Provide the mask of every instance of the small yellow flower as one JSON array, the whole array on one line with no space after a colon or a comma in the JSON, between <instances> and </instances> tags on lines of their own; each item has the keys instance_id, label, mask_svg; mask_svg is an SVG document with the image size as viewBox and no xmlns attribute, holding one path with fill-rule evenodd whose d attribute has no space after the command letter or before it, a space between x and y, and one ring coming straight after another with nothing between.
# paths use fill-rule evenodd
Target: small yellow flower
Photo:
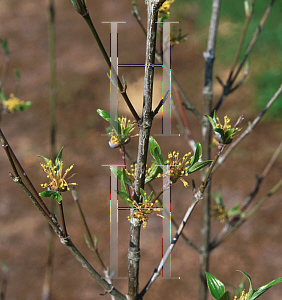
<instances>
[{"instance_id":1,"label":"small yellow flower","mask_svg":"<svg viewBox=\"0 0 282 300\"><path fill-rule=\"evenodd\" d=\"M2 102L5 107L7 108L8 112L12 113L18 109L20 109L18 108L25 104L25 101L21 100L18 98L13 95L15 94L10 94L10 98L7 100Z\"/></svg>"},{"instance_id":2,"label":"small yellow flower","mask_svg":"<svg viewBox=\"0 0 282 300\"><path fill-rule=\"evenodd\" d=\"M132 124L130 120L127 120L126 116L121 118L118 118L118 121L120 125L121 132L119 134L116 129L112 129L109 133L110 139L109 144L111 148L117 148L122 146L128 143L131 139L131 137L139 136L138 135L138 134L131 136L131 132L134 130L135 124Z\"/></svg>"},{"instance_id":3,"label":"small yellow flower","mask_svg":"<svg viewBox=\"0 0 282 300\"><path fill-rule=\"evenodd\" d=\"M233 130L230 124L230 120L226 115L224 118L224 125L221 124L219 119L217 116L216 120L217 120L216 128L218 128L223 130L224 134L223 136L226 136L226 133L228 133L228 131ZM238 128L234 128L234 130L232 133L224 143L227 143L225 144L231 143L233 139L237 137L236 133L238 133L241 129ZM216 133L215 138L216 141L218 142L222 142L222 135Z\"/></svg>"},{"instance_id":4,"label":"small yellow flower","mask_svg":"<svg viewBox=\"0 0 282 300\"><path fill-rule=\"evenodd\" d=\"M161 208L153 208L154 203L149 202L151 201L145 200L143 203L139 204L134 200L133 201L129 199L127 200L130 201L131 201L133 205L133 207L136 211L134 213L133 217L139 219L143 224L143 228L147 228L146 227L148 220L150 214L154 213L154 211L160 211L163 209ZM128 220L130 220L130 217L128 217ZM163 216L159 215L157 215L161 217Z\"/></svg>"},{"instance_id":5,"label":"small yellow flower","mask_svg":"<svg viewBox=\"0 0 282 300\"><path fill-rule=\"evenodd\" d=\"M75 174L71 175L67 180L66 177L69 171L70 172L73 167L73 165L72 165L66 170L64 174L63 173L63 161L61 160L63 148L62 148L59 153L55 161L55 164L52 163L52 161L42 156L38 156L45 160L46 164L41 164L41 166L49 179L50 179L50 182L48 183L41 184L42 187L48 189L52 191L64 192L68 190L70 185L76 185L76 183L70 183L66 181L75 175Z\"/></svg>"},{"instance_id":6,"label":"small yellow flower","mask_svg":"<svg viewBox=\"0 0 282 300\"><path fill-rule=\"evenodd\" d=\"M221 222L222 223L226 222L228 219L228 215L225 207L221 205L214 205L216 206L211 206L211 216L215 219Z\"/></svg>"},{"instance_id":7,"label":"small yellow flower","mask_svg":"<svg viewBox=\"0 0 282 300\"><path fill-rule=\"evenodd\" d=\"M168 0L166 1L162 4L162 5L159 10L160 13L166 14L170 14L170 12L169 12L171 4L176 0Z\"/></svg>"},{"instance_id":8,"label":"small yellow flower","mask_svg":"<svg viewBox=\"0 0 282 300\"><path fill-rule=\"evenodd\" d=\"M170 167L170 178L172 183L174 183L179 179L182 181L185 187L188 187L188 183L183 179L184 176L188 176L189 175L185 174L185 170L190 161L191 157L190 159L191 152L188 153L184 155L182 159L179 159L179 152L177 152L173 151L173 153L169 153L168 156L168 164Z\"/></svg>"},{"instance_id":9,"label":"small yellow flower","mask_svg":"<svg viewBox=\"0 0 282 300\"><path fill-rule=\"evenodd\" d=\"M234 298L234 300L247 300L248 296L248 293L245 293L245 291L242 291L240 298L238 299L236 295Z\"/></svg>"}]
</instances>

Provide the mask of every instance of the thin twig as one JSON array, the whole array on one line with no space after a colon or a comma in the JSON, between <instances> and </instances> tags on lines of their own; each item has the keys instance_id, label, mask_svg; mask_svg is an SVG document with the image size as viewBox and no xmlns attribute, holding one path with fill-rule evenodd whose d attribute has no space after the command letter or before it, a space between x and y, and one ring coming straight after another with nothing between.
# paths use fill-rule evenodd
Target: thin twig
<instances>
[{"instance_id":1,"label":"thin twig","mask_svg":"<svg viewBox=\"0 0 282 300\"><path fill-rule=\"evenodd\" d=\"M107 268L102 260L100 256L97 248L94 242L88 225L81 207L80 204L79 200L75 187L73 186L71 191L73 199L75 202L77 206L79 213L80 216L83 223L83 224L87 238L87 239L89 242L89 249L94 252L94 254L96 257L103 270L106 270Z\"/></svg>"},{"instance_id":2,"label":"thin twig","mask_svg":"<svg viewBox=\"0 0 282 300\"><path fill-rule=\"evenodd\" d=\"M206 64L205 65L205 79L203 91L203 115L210 115L212 107L213 91L213 66L215 58L215 49L217 37L219 20L221 3L221 0L213 0L212 9L207 46L207 50L203 53ZM208 271L209 265L209 256L210 252L209 248L210 238L210 189L211 185L209 184L203 195L202 206L201 244L200 249L200 268L199 273L200 277L199 288L199 300L206 300L208 295L205 272ZM203 118L202 127L202 138L203 160L210 160L211 156L210 142L211 140L211 126L207 119L208 118ZM208 171L210 173L215 163L214 161ZM202 170L202 178L207 178L206 174ZM207 182L202 185L206 188Z\"/></svg>"},{"instance_id":3,"label":"thin twig","mask_svg":"<svg viewBox=\"0 0 282 300\"><path fill-rule=\"evenodd\" d=\"M277 91L264 108L252 123L248 125L247 129L235 140L232 143L224 154L220 157L216 166L213 171L215 171L219 166L223 164L223 163L227 157L231 152L246 136L252 132L255 127L259 122L263 116L271 106L277 99L280 95L282 92L282 84L281 84Z\"/></svg>"},{"instance_id":4,"label":"thin twig","mask_svg":"<svg viewBox=\"0 0 282 300\"><path fill-rule=\"evenodd\" d=\"M63 209L63 201L59 201L58 203L60 211L62 224L63 229L64 233L64 237L68 237L68 235L66 227L65 219Z\"/></svg>"},{"instance_id":5,"label":"thin twig","mask_svg":"<svg viewBox=\"0 0 282 300\"><path fill-rule=\"evenodd\" d=\"M49 55L50 77L50 99L49 103L50 111L50 131L51 153L51 160L55 162L56 154L56 128L57 130L56 121L56 113L57 91L56 61L55 46L55 5L54 0L49 0L48 15L49 13L49 34L48 38L49 46ZM47 259L43 284L42 291L42 300L47 300L51 299L52 276L53 274L53 261L55 250L54 251L55 243L55 236L54 232L48 224L49 233L48 238L47 255ZM53 198L51 201L51 213L54 213L55 205Z\"/></svg>"},{"instance_id":6,"label":"thin twig","mask_svg":"<svg viewBox=\"0 0 282 300\"><path fill-rule=\"evenodd\" d=\"M233 74L233 70L234 66L232 66L229 76L226 82L223 86L223 90L222 94L220 98L214 107L211 113L213 116L213 112L218 110L228 95L234 91L238 86L242 84L246 76L244 76L239 85L238 84L236 88L233 88L233 85L242 69L246 62L258 38L260 33L262 30L266 20L273 5L275 1L276 0L271 0L271 1L264 14L258 26L248 47L243 58L234 75Z\"/></svg>"},{"instance_id":7,"label":"thin twig","mask_svg":"<svg viewBox=\"0 0 282 300\"><path fill-rule=\"evenodd\" d=\"M84 257L78 250L72 242L70 238L68 237L66 238L61 238L61 243L65 245L78 261L88 272L104 289L105 291L115 297L116 300L125 300L128 298L125 296L117 290L114 286L110 284L94 269Z\"/></svg>"},{"instance_id":8,"label":"thin twig","mask_svg":"<svg viewBox=\"0 0 282 300\"><path fill-rule=\"evenodd\" d=\"M196 199L198 200L193 200L193 202L189 208L188 209L171 243L169 247L166 251L158 267L154 271L152 276L141 292L138 297L141 299L145 294L157 278L161 273L161 271L165 263L170 256L170 254L172 251L175 245L185 226L193 210L196 205L200 200L201 199Z\"/></svg>"},{"instance_id":9,"label":"thin twig","mask_svg":"<svg viewBox=\"0 0 282 300\"><path fill-rule=\"evenodd\" d=\"M136 178L134 191L134 200L139 203L140 199L140 188L144 189L145 178L147 159L148 147L151 127L153 119L152 104L153 81L154 77L154 67L156 47L157 23L158 11L164 0L159 1L155 0L146 0L147 8L147 29L146 52L144 87L144 100L142 116L140 127L138 148L137 163ZM137 219L133 217L133 209L131 209L130 230L130 246L128 250L128 274L129 278L128 283L128 295L131 297L137 297L139 282L139 271L140 249L140 232L141 222Z\"/></svg>"},{"instance_id":10,"label":"thin twig","mask_svg":"<svg viewBox=\"0 0 282 300\"><path fill-rule=\"evenodd\" d=\"M252 190L247 197L244 202L240 209L240 212L245 212L251 203L255 198L264 179L273 165L278 156L282 150L282 142L281 142L274 153L270 160L267 164L261 175L257 178L256 182ZM225 236L229 234L229 231L233 231L233 226L237 227L236 223L237 224L241 218L241 215L238 214L233 217L224 227L219 234L215 237L211 243L211 247L210 245L211 250L215 248L219 245L225 240Z\"/></svg>"},{"instance_id":11,"label":"thin twig","mask_svg":"<svg viewBox=\"0 0 282 300\"><path fill-rule=\"evenodd\" d=\"M165 263L170 256L170 252L171 253L179 238L194 208L199 201L203 199L204 192L208 184L212 170L218 158L221 154L225 147L225 145L220 144L214 160L210 166L209 167L208 172L206 172L206 176L202 184L199 188L197 193L194 194L192 203L187 210L187 211L173 239L172 240L170 245L166 251L158 267L154 270L153 274L139 295L140 298L143 299L142 298L154 282L161 273L161 271ZM196 250L201 251L201 249L196 248Z\"/></svg>"},{"instance_id":12,"label":"thin twig","mask_svg":"<svg viewBox=\"0 0 282 300\"><path fill-rule=\"evenodd\" d=\"M17 178L20 176L21 180L25 180L27 187L32 194L33 196L40 204L46 213L48 214L49 218L53 218L51 213L41 198L26 174L18 160L14 154L3 133L1 129L0 130L0 139L2 146L6 153L8 157L10 163Z\"/></svg>"},{"instance_id":13,"label":"thin twig","mask_svg":"<svg viewBox=\"0 0 282 300\"><path fill-rule=\"evenodd\" d=\"M110 284L105 280L102 277L89 263L77 249L74 245L69 237L65 237L66 228L64 232L60 226L53 216L48 213L41 205L42 199L38 195L36 191L31 182L26 180L28 182L27 187L23 182L21 177L15 177L12 173L10 175L14 182L18 183L19 185L29 197L41 213L51 226L56 233L60 239L61 243L64 244L81 264L90 274L105 290L107 292L114 296L118 300L124 300L128 299L124 295L114 288L114 286ZM25 177L25 179L28 178L25 173L20 164L9 145L0 128L0 139L3 146L9 147L10 151L10 156L12 153L11 163L16 165L20 175ZM28 189L32 186L32 192ZM37 200L40 199L40 201Z\"/></svg>"},{"instance_id":14,"label":"thin twig","mask_svg":"<svg viewBox=\"0 0 282 300\"><path fill-rule=\"evenodd\" d=\"M211 245L212 249L216 248L219 245L230 238L237 230L237 229L247 221L260 207L263 203L275 193L282 185L282 179L280 179L277 183L262 200L257 203L254 207L246 216L239 219L236 223L231 226L233 227L229 227L229 231L227 231L226 235L225 235Z\"/></svg>"},{"instance_id":15,"label":"thin twig","mask_svg":"<svg viewBox=\"0 0 282 300\"><path fill-rule=\"evenodd\" d=\"M105 49L97 32L90 16L88 10L87 12L83 17L88 25L97 43L99 48L101 51L106 62L108 66L111 70L113 72L115 72L114 68L111 68L111 62L109 57ZM121 94L129 108L133 116L137 122L141 119L140 118L137 113L130 100L118 76L116 74L118 82L118 87Z\"/></svg>"}]
</instances>

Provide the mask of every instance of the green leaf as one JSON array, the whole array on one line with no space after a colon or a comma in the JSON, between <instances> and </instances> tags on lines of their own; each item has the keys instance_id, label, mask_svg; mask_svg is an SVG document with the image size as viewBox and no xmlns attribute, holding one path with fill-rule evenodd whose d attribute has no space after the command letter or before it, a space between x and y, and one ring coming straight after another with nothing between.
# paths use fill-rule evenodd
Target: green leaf
<instances>
[{"instance_id":1,"label":"green leaf","mask_svg":"<svg viewBox=\"0 0 282 300\"><path fill-rule=\"evenodd\" d=\"M231 296L230 292L226 291L219 300L230 300L230 294Z\"/></svg>"},{"instance_id":2,"label":"green leaf","mask_svg":"<svg viewBox=\"0 0 282 300\"><path fill-rule=\"evenodd\" d=\"M162 156L160 147L155 139L151 136L150 136L149 140L149 144L150 152L154 159L156 160L158 164L163 165L164 163L163 158Z\"/></svg>"},{"instance_id":3,"label":"green leaf","mask_svg":"<svg viewBox=\"0 0 282 300\"><path fill-rule=\"evenodd\" d=\"M160 152L160 148L159 150L157 147L154 149L154 157L158 165L164 165L163 157L162 156Z\"/></svg>"},{"instance_id":4,"label":"green leaf","mask_svg":"<svg viewBox=\"0 0 282 300\"><path fill-rule=\"evenodd\" d=\"M122 172L124 183L130 186L132 186L132 184L129 178L128 177L126 172L124 168L121 172Z\"/></svg>"},{"instance_id":5,"label":"green leaf","mask_svg":"<svg viewBox=\"0 0 282 300\"><path fill-rule=\"evenodd\" d=\"M244 214L244 212L242 211L240 211L241 204L239 204L237 205L231 209L227 212L229 216L233 215Z\"/></svg>"},{"instance_id":6,"label":"green leaf","mask_svg":"<svg viewBox=\"0 0 282 300\"><path fill-rule=\"evenodd\" d=\"M97 112L101 117L105 119L105 120L110 122L110 120L111 118L109 113L103 110L99 109L98 108Z\"/></svg>"},{"instance_id":7,"label":"green leaf","mask_svg":"<svg viewBox=\"0 0 282 300\"><path fill-rule=\"evenodd\" d=\"M14 68L13 70L15 74L17 81L18 82L19 82L21 78L20 73L18 69L19 68Z\"/></svg>"},{"instance_id":8,"label":"green leaf","mask_svg":"<svg viewBox=\"0 0 282 300\"><path fill-rule=\"evenodd\" d=\"M122 173L121 178L121 188L122 192L127 194L128 198L130 198L130 197L127 191L124 180L124 176Z\"/></svg>"},{"instance_id":9,"label":"green leaf","mask_svg":"<svg viewBox=\"0 0 282 300\"><path fill-rule=\"evenodd\" d=\"M254 291L254 292L251 298L250 299L250 300L254 300L256 299L260 296L270 288L278 283L282 282L282 277L281 277L277 279L276 279L261 287Z\"/></svg>"},{"instance_id":10,"label":"green leaf","mask_svg":"<svg viewBox=\"0 0 282 300\"><path fill-rule=\"evenodd\" d=\"M121 177L121 173L122 174L120 170L118 168L111 166L110 167L111 172L115 175L113 176L117 177L120 181Z\"/></svg>"},{"instance_id":11,"label":"green leaf","mask_svg":"<svg viewBox=\"0 0 282 300\"><path fill-rule=\"evenodd\" d=\"M214 299L218 300L223 296L225 292L225 288L223 283L214 276L211 274L207 272L205 272L206 274L207 284L210 292Z\"/></svg>"},{"instance_id":12,"label":"green leaf","mask_svg":"<svg viewBox=\"0 0 282 300\"><path fill-rule=\"evenodd\" d=\"M89 249L92 250L92 247L88 239L86 234L85 233L84 238L86 243Z\"/></svg>"},{"instance_id":13,"label":"green leaf","mask_svg":"<svg viewBox=\"0 0 282 300\"><path fill-rule=\"evenodd\" d=\"M188 169L193 166L196 162L198 162L202 155L202 149L201 144L197 142L196 144L196 148L194 154L189 163L187 167Z\"/></svg>"},{"instance_id":14,"label":"green leaf","mask_svg":"<svg viewBox=\"0 0 282 300\"><path fill-rule=\"evenodd\" d=\"M7 99L3 91L4 90L0 91L0 99L3 101L7 101Z\"/></svg>"},{"instance_id":15,"label":"green leaf","mask_svg":"<svg viewBox=\"0 0 282 300\"><path fill-rule=\"evenodd\" d=\"M6 40L0 40L0 42L5 54L5 56L8 56L9 58L10 53L9 52L8 41Z\"/></svg>"},{"instance_id":16,"label":"green leaf","mask_svg":"<svg viewBox=\"0 0 282 300\"><path fill-rule=\"evenodd\" d=\"M47 165L51 160L45 157L38 155L36 156L43 158Z\"/></svg>"},{"instance_id":17,"label":"green leaf","mask_svg":"<svg viewBox=\"0 0 282 300\"><path fill-rule=\"evenodd\" d=\"M20 106L20 110L23 111L30 107L32 103L31 101L28 101L26 102L22 105Z\"/></svg>"},{"instance_id":18,"label":"green leaf","mask_svg":"<svg viewBox=\"0 0 282 300\"><path fill-rule=\"evenodd\" d=\"M147 198L147 199L150 203L151 200L155 194L154 192L153 192L153 190Z\"/></svg>"},{"instance_id":19,"label":"green leaf","mask_svg":"<svg viewBox=\"0 0 282 300\"><path fill-rule=\"evenodd\" d=\"M94 233L94 246L96 250L98 247L98 239L96 235Z\"/></svg>"},{"instance_id":20,"label":"green leaf","mask_svg":"<svg viewBox=\"0 0 282 300\"><path fill-rule=\"evenodd\" d=\"M151 166L151 167L148 172L145 179L145 184L149 183L150 182L156 178L157 178L158 174L162 173L163 171L162 167L158 166L156 161L154 161Z\"/></svg>"},{"instance_id":21,"label":"green leaf","mask_svg":"<svg viewBox=\"0 0 282 300\"><path fill-rule=\"evenodd\" d=\"M219 186L218 190L217 194L216 194L212 192L211 193L212 196L215 200L216 204L221 206L223 205L222 200L222 196L221 189Z\"/></svg>"},{"instance_id":22,"label":"green leaf","mask_svg":"<svg viewBox=\"0 0 282 300\"><path fill-rule=\"evenodd\" d=\"M214 128L214 132L216 132L220 134L222 139L224 139L224 134L225 136L224 131L224 130L220 128Z\"/></svg>"},{"instance_id":23,"label":"green leaf","mask_svg":"<svg viewBox=\"0 0 282 300\"><path fill-rule=\"evenodd\" d=\"M141 187L140 189L140 193L142 197L142 198L144 204L146 197L145 192Z\"/></svg>"},{"instance_id":24,"label":"green leaf","mask_svg":"<svg viewBox=\"0 0 282 300\"><path fill-rule=\"evenodd\" d=\"M248 293L248 297L247 300L250 300L253 293L252 284L251 279L249 275L243 271L239 270L236 270L244 274L248 279L250 284Z\"/></svg>"},{"instance_id":25,"label":"green leaf","mask_svg":"<svg viewBox=\"0 0 282 300\"><path fill-rule=\"evenodd\" d=\"M185 173L186 174L190 174L199 170L205 167L211 163L212 163L212 160L207 160L209 161L198 162L194 163L194 165L189 168L186 168Z\"/></svg>"},{"instance_id":26,"label":"green leaf","mask_svg":"<svg viewBox=\"0 0 282 300\"><path fill-rule=\"evenodd\" d=\"M109 113L103 110L99 109L97 111L99 115L107 121L110 122L113 127L113 128L115 131L116 135L120 134L121 133L121 129L119 123L113 119L111 117Z\"/></svg>"},{"instance_id":27,"label":"green leaf","mask_svg":"<svg viewBox=\"0 0 282 300\"><path fill-rule=\"evenodd\" d=\"M132 201L128 200L131 198L128 196L128 193L120 192L118 192L118 196L128 205L131 207L133 207L133 205Z\"/></svg>"},{"instance_id":28,"label":"green leaf","mask_svg":"<svg viewBox=\"0 0 282 300\"><path fill-rule=\"evenodd\" d=\"M114 176L118 178L118 180L122 180L121 179L122 174L124 178L123 179L125 184L130 185L128 186L132 186L132 184L126 173L125 169L121 170L118 169L118 168L111 166L110 165L110 169L114 175Z\"/></svg>"},{"instance_id":29,"label":"green leaf","mask_svg":"<svg viewBox=\"0 0 282 300\"><path fill-rule=\"evenodd\" d=\"M131 130L134 125L135 124L131 124L130 126L124 129L123 134L126 136L130 130Z\"/></svg>"},{"instance_id":30,"label":"green leaf","mask_svg":"<svg viewBox=\"0 0 282 300\"><path fill-rule=\"evenodd\" d=\"M59 168L59 164L62 160L62 154L64 146L63 146L59 152L55 160L56 169L58 170Z\"/></svg>"},{"instance_id":31,"label":"green leaf","mask_svg":"<svg viewBox=\"0 0 282 300\"><path fill-rule=\"evenodd\" d=\"M60 193L57 191L44 191L38 194L42 197L48 198L52 198L56 200L58 202L62 201L62 197Z\"/></svg>"},{"instance_id":32,"label":"green leaf","mask_svg":"<svg viewBox=\"0 0 282 300\"><path fill-rule=\"evenodd\" d=\"M226 132L225 131L224 138L225 140L229 140L235 129L233 128L231 129Z\"/></svg>"},{"instance_id":33,"label":"green leaf","mask_svg":"<svg viewBox=\"0 0 282 300\"><path fill-rule=\"evenodd\" d=\"M205 115L207 117L213 128L214 130L216 128L216 124L217 124L215 115L215 111L214 114L213 118L209 117L211 116Z\"/></svg>"}]
</instances>

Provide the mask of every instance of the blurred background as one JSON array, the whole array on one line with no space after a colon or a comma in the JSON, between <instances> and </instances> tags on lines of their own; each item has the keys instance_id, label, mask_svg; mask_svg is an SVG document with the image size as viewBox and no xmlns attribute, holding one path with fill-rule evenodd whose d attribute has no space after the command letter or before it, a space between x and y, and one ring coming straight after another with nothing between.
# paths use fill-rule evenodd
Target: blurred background
<instances>
[{"instance_id":1,"label":"blurred background","mask_svg":"<svg viewBox=\"0 0 282 300\"><path fill-rule=\"evenodd\" d=\"M107 74L109 70L83 18L75 12L69 0L55 1L56 16L57 98L57 138L58 150L64 145L63 161L66 168L73 163L76 175L72 180L78 184L77 191L92 233L97 235L101 257L109 266L110 232L110 170L102 165L121 163L119 151L108 147L108 137L102 135L108 125L96 112L98 108L110 111L110 84ZM0 5L0 39L7 39L11 55L8 72L3 86L6 96L13 92L16 80L12 68L18 68L21 74L21 83L17 96L24 101L32 101L32 105L27 111L2 116L1 127L12 148L38 191L42 191L40 184L47 181L40 165L41 160L37 155L50 157L50 140L48 34L48 1L14 0L1 0ZM11 169L4 151L0 151L0 260L6 263L9 269L7 299L40 299L47 257L48 225L20 188L12 182L8 174ZM210 272L224 282L237 286L243 277L236 270L242 270L250 275L255 289L282 275L281 192L277 191L251 219L239 229L233 237L212 252L210 262ZM250 57L250 67L249 76L242 86L225 101L219 113L221 120L227 113L233 125L241 113L245 116L241 131L247 128L248 122L255 118L281 84L282 41L281 2L277 0ZM229 209L243 201L256 183L255 175L262 172L281 140L281 96L248 138L241 143L213 176L213 193L221 188L224 202ZM171 64L175 75L191 102L201 111L205 64L203 53L206 49L209 22L212 1L199 1L177 0L172 4L170 21L179 21L175 29L181 28L183 34L188 34L186 42L172 47ZM116 21L127 21L118 26L119 38L119 63L143 64L145 55L145 36L132 14L131 1L87 1L93 21L108 52L110 48L110 25L101 22ZM55 247L52 293L52 300L99 299L103 290L77 262L68 250L56 238ZM172 276L181 279L157 280L147 294L145 299L196 299L198 294L198 276L199 258L197 252L181 239L171 256ZM214 68L214 75L226 81L238 43L245 16L243 1L223 1ZM145 285L161 258L162 219L152 215L146 228L141 233L140 290ZM103 272L85 243L83 227L70 193L64 193L63 197L67 228L74 243L99 272ZM191 179L195 180L197 186L201 185L199 174L188 176L189 187L185 189L180 181L172 188L172 215L179 225L192 198ZM119 68L119 74L124 75L128 85L128 94L140 116L142 107L144 68ZM128 212L119 212L119 276L127 277L127 254L129 234ZM181 156L191 150L183 137L156 137L165 158L168 151L179 150ZM265 196L281 177L282 158L281 154L261 187L255 203ZM200 203L196 208L184 231L196 245L200 244L201 207ZM256 0L254 13L243 49L244 52L266 8L270 1ZM192 113L186 112L194 140L201 142L200 125ZM161 99L161 69L155 71L154 108ZM260 299L278 299L282 291L282 285L277 285ZM114 286L123 293L127 293L127 279L114 280ZM133 138L126 148L136 158L138 138ZM146 24L146 9L144 1L137 0L143 23ZM222 87L214 80L214 105L220 95ZM132 118L120 97L119 114ZM152 134L161 132L161 114L152 127ZM212 238L224 226L217 221L212 223ZM172 113L172 133L178 133L176 118ZM4 54L2 50L0 62L4 62ZM162 182L157 182L157 190Z\"/></svg>"}]
</instances>

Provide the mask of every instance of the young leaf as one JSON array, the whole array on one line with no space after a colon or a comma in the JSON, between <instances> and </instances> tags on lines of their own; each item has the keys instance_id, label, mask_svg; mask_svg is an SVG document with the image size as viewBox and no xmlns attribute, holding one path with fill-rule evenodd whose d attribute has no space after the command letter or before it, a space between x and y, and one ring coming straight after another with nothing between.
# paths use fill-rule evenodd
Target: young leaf
<instances>
[{"instance_id":1,"label":"young leaf","mask_svg":"<svg viewBox=\"0 0 282 300\"><path fill-rule=\"evenodd\" d=\"M111 122L110 121L111 118L109 113L103 110L99 109L97 109L97 113L103 118L107 121Z\"/></svg>"},{"instance_id":2,"label":"young leaf","mask_svg":"<svg viewBox=\"0 0 282 300\"><path fill-rule=\"evenodd\" d=\"M219 300L230 300L230 294L231 296L230 292L226 291Z\"/></svg>"},{"instance_id":3,"label":"young leaf","mask_svg":"<svg viewBox=\"0 0 282 300\"><path fill-rule=\"evenodd\" d=\"M281 278L276 279L261 287L254 291L254 292L251 298L250 299L250 300L254 300L256 299L260 296L270 288L276 284L282 282L282 277L279 277Z\"/></svg>"},{"instance_id":4,"label":"young leaf","mask_svg":"<svg viewBox=\"0 0 282 300\"><path fill-rule=\"evenodd\" d=\"M92 246L91 246L86 234L84 235L85 241L89 249L92 250Z\"/></svg>"},{"instance_id":5,"label":"young leaf","mask_svg":"<svg viewBox=\"0 0 282 300\"><path fill-rule=\"evenodd\" d=\"M25 102L23 105L20 106L20 110L23 111L27 109L27 108L31 106L32 102L30 101Z\"/></svg>"},{"instance_id":6,"label":"young leaf","mask_svg":"<svg viewBox=\"0 0 282 300\"><path fill-rule=\"evenodd\" d=\"M159 166L157 166L157 162L155 161L154 161L151 166L151 167L148 172L145 179L145 184L149 183L150 182L155 179L158 175L159 174L163 172L162 168Z\"/></svg>"},{"instance_id":7,"label":"young leaf","mask_svg":"<svg viewBox=\"0 0 282 300\"><path fill-rule=\"evenodd\" d=\"M199 170L205 167L211 163L213 161L211 160L206 160L208 161L198 162L194 163L194 165L190 167L186 168L185 173L186 174L190 174Z\"/></svg>"},{"instance_id":8,"label":"young leaf","mask_svg":"<svg viewBox=\"0 0 282 300\"><path fill-rule=\"evenodd\" d=\"M121 172L122 172L124 183L130 186L132 186L132 184L129 178L128 177L126 172L124 168Z\"/></svg>"},{"instance_id":9,"label":"young leaf","mask_svg":"<svg viewBox=\"0 0 282 300\"><path fill-rule=\"evenodd\" d=\"M148 197L147 200L150 201L151 201L151 200L155 194L154 194L153 190Z\"/></svg>"},{"instance_id":10,"label":"young leaf","mask_svg":"<svg viewBox=\"0 0 282 300\"><path fill-rule=\"evenodd\" d=\"M94 233L94 246L96 250L98 247L98 239L96 235Z\"/></svg>"},{"instance_id":11,"label":"young leaf","mask_svg":"<svg viewBox=\"0 0 282 300\"><path fill-rule=\"evenodd\" d=\"M158 165L164 165L164 163L163 158L161 154L160 149L157 148L157 146L154 150L154 157Z\"/></svg>"},{"instance_id":12,"label":"young leaf","mask_svg":"<svg viewBox=\"0 0 282 300\"><path fill-rule=\"evenodd\" d=\"M218 190L217 194L216 194L212 192L211 193L212 196L215 200L216 204L221 206L223 205L222 200L222 196L221 189L219 186Z\"/></svg>"},{"instance_id":13,"label":"young leaf","mask_svg":"<svg viewBox=\"0 0 282 300\"><path fill-rule=\"evenodd\" d=\"M145 192L141 187L140 189L140 193L142 197L142 198L144 204L146 197Z\"/></svg>"},{"instance_id":14,"label":"young leaf","mask_svg":"<svg viewBox=\"0 0 282 300\"><path fill-rule=\"evenodd\" d=\"M59 163L60 161L61 163L62 158L62 154L64 146L63 146L59 152L55 160L56 169L58 170L60 168Z\"/></svg>"},{"instance_id":15,"label":"young leaf","mask_svg":"<svg viewBox=\"0 0 282 300\"><path fill-rule=\"evenodd\" d=\"M47 165L50 161L51 160L47 158L39 155L36 156L43 158Z\"/></svg>"},{"instance_id":16,"label":"young leaf","mask_svg":"<svg viewBox=\"0 0 282 300\"><path fill-rule=\"evenodd\" d=\"M225 292L225 288L223 283L210 273L206 272L206 274L207 284L210 292L214 299L218 300L223 296Z\"/></svg>"},{"instance_id":17,"label":"young leaf","mask_svg":"<svg viewBox=\"0 0 282 300\"><path fill-rule=\"evenodd\" d=\"M44 191L38 194L42 197L49 198L54 197L57 192L55 191Z\"/></svg>"},{"instance_id":18,"label":"young leaf","mask_svg":"<svg viewBox=\"0 0 282 300\"><path fill-rule=\"evenodd\" d=\"M211 116L206 115L206 116L211 124L213 128L213 131L216 127L216 123L217 124L215 115L215 111L214 114L213 118L209 117Z\"/></svg>"},{"instance_id":19,"label":"young leaf","mask_svg":"<svg viewBox=\"0 0 282 300\"><path fill-rule=\"evenodd\" d=\"M189 168L193 166L196 162L198 162L202 155L202 149L201 144L197 142L196 145L196 149L193 156L190 161L187 168Z\"/></svg>"},{"instance_id":20,"label":"young leaf","mask_svg":"<svg viewBox=\"0 0 282 300\"><path fill-rule=\"evenodd\" d=\"M111 166L110 169L114 175L114 176L118 178L118 180L122 180L121 179L122 174L124 176L124 180L125 184L130 185L128 186L132 186L132 184L127 175L125 170L123 169L124 170L119 170L118 168Z\"/></svg>"},{"instance_id":21,"label":"young leaf","mask_svg":"<svg viewBox=\"0 0 282 300\"><path fill-rule=\"evenodd\" d=\"M109 113L103 110L99 109L97 111L99 115L107 121L111 123L115 132L117 135L120 134L121 129L119 124L120 123L112 119Z\"/></svg>"},{"instance_id":22,"label":"young leaf","mask_svg":"<svg viewBox=\"0 0 282 300\"><path fill-rule=\"evenodd\" d=\"M122 173L121 178L121 188L122 192L127 194L128 198L130 198L129 194L128 193L126 188L124 179L124 175Z\"/></svg>"},{"instance_id":23,"label":"young leaf","mask_svg":"<svg viewBox=\"0 0 282 300\"><path fill-rule=\"evenodd\" d=\"M38 194L42 197L48 198L52 198L56 200L57 202L61 202L62 201L62 197L60 193L57 191L44 191Z\"/></svg>"},{"instance_id":24,"label":"young leaf","mask_svg":"<svg viewBox=\"0 0 282 300\"><path fill-rule=\"evenodd\" d=\"M131 200L130 202L130 196L129 198L128 193L122 192L118 192L118 196L128 205L131 207L133 207L133 204Z\"/></svg>"},{"instance_id":25,"label":"young leaf","mask_svg":"<svg viewBox=\"0 0 282 300\"><path fill-rule=\"evenodd\" d=\"M151 136L150 136L149 140L149 144L150 152L154 159L158 161L158 164L163 165L164 163L163 158L162 156L160 147L155 139ZM157 154L157 158L155 157ZM160 162L162 163L159 163Z\"/></svg>"},{"instance_id":26,"label":"young leaf","mask_svg":"<svg viewBox=\"0 0 282 300\"><path fill-rule=\"evenodd\" d=\"M253 293L252 284L251 279L249 275L243 271L240 270L236 270L242 273L248 278L250 286L249 287L248 296L247 300L250 300Z\"/></svg>"}]
</instances>

